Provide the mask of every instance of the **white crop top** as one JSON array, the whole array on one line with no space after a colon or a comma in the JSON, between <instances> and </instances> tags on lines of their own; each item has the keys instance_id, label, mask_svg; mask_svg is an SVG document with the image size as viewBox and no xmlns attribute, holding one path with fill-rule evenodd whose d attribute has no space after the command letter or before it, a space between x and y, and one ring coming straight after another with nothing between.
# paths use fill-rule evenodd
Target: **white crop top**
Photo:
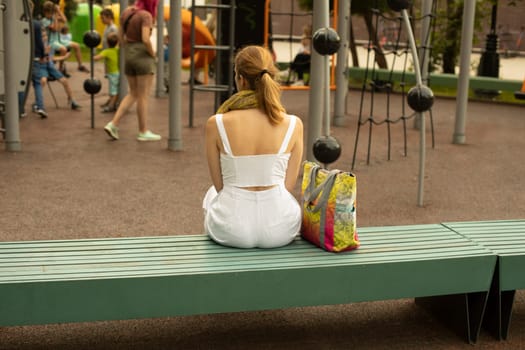
<instances>
[{"instance_id":1,"label":"white crop top","mask_svg":"<svg viewBox=\"0 0 525 350\"><path fill-rule=\"evenodd\" d=\"M277 154L270 154L239 156L233 156L222 118L222 114L216 114L216 123L223 146L226 153L221 153L220 159L223 182L224 186L244 187L261 186L272 186L284 183L288 162L290 157L290 153L285 153L294 130L296 122L296 116L290 116L290 121L288 129L281 146Z\"/></svg>"}]
</instances>

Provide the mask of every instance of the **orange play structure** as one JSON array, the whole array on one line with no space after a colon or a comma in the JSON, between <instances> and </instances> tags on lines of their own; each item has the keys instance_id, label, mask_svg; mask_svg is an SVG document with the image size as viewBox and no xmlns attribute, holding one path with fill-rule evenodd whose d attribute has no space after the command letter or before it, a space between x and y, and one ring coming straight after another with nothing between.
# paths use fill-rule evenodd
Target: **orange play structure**
<instances>
[{"instance_id":1,"label":"orange play structure","mask_svg":"<svg viewBox=\"0 0 525 350\"><path fill-rule=\"evenodd\" d=\"M192 12L185 9L181 9L182 31L182 67L186 69L190 69L191 61L190 57L191 49L191 30ZM195 16L195 45L215 46L216 42L213 36L199 17ZM215 50L194 49L194 56L195 68L205 68L215 57ZM170 16L169 5L164 5L164 20L167 22Z\"/></svg>"}]
</instances>

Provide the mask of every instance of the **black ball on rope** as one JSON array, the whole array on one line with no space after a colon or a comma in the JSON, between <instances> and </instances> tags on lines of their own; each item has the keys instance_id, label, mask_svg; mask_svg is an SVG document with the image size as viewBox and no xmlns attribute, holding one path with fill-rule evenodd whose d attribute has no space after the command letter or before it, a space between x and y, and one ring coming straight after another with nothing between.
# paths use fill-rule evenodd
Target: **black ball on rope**
<instances>
[{"instance_id":1,"label":"black ball on rope","mask_svg":"<svg viewBox=\"0 0 525 350\"><path fill-rule=\"evenodd\" d=\"M338 50L340 46L341 40L338 34L334 29L328 27L317 29L312 38L314 48L319 54L324 55L330 55L335 54Z\"/></svg>"},{"instance_id":2,"label":"black ball on rope","mask_svg":"<svg viewBox=\"0 0 525 350\"><path fill-rule=\"evenodd\" d=\"M99 45L101 41L101 37L99 33L98 32L93 30L94 31L88 31L84 33L83 37L83 41L86 46L90 48L94 48L98 46Z\"/></svg>"},{"instance_id":3,"label":"black ball on rope","mask_svg":"<svg viewBox=\"0 0 525 350\"><path fill-rule=\"evenodd\" d=\"M387 3L391 10L399 12L402 10L405 10L409 8L412 4L412 1L410 0L387 0Z\"/></svg>"},{"instance_id":4,"label":"black ball on rope","mask_svg":"<svg viewBox=\"0 0 525 350\"><path fill-rule=\"evenodd\" d=\"M89 78L85 80L83 85L85 92L92 95L96 94L100 91L102 86L101 81L95 78Z\"/></svg>"},{"instance_id":5,"label":"black ball on rope","mask_svg":"<svg viewBox=\"0 0 525 350\"><path fill-rule=\"evenodd\" d=\"M422 85L420 86L415 86L410 89L407 94L407 100L408 104L414 111L419 112L424 112L429 110L432 106L434 102L434 95L432 90L426 86Z\"/></svg>"},{"instance_id":6,"label":"black ball on rope","mask_svg":"<svg viewBox=\"0 0 525 350\"><path fill-rule=\"evenodd\" d=\"M316 159L321 163L325 164L329 164L334 162L338 159L341 154L341 147L337 139L332 136L321 136L314 142L313 147L313 153Z\"/></svg>"}]
</instances>

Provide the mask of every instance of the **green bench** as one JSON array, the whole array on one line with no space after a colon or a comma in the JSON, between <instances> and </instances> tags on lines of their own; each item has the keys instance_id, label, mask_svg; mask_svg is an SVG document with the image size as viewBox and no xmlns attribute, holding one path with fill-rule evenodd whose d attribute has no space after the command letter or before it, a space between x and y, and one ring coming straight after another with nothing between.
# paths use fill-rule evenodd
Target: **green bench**
<instances>
[{"instance_id":1,"label":"green bench","mask_svg":"<svg viewBox=\"0 0 525 350\"><path fill-rule=\"evenodd\" d=\"M238 249L219 246L203 235L44 241L0 242L0 326L26 325L104 320L114 320L261 310L336 304L393 299L458 295L463 302L458 311L464 316L463 329L469 342L476 342L496 262L496 254L439 224L363 228L359 231L362 247L355 251L337 254L325 252L300 239L285 247L274 249Z\"/></svg>"},{"instance_id":2,"label":"green bench","mask_svg":"<svg viewBox=\"0 0 525 350\"><path fill-rule=\"evenodd\" d=\"M507 339L515 293L516 289L525 289L525 220L505 220L499 221L465 222L447 223L443 225L486 247L497 254L498 259L490 294L488 308L485 320L486 326L493 331L499 339Z\"/></svg>"},{"instance_id":3,"label":"green bench","mask_svg":"<svg viewBox=\"0 0 525 350\"><path fill-rule=\"evenodd\" d=\"M513 92L518 91L522 88L523 81L519 80L514 80L502 79L491 77L476 76L469 78L469 88L473 90L499 90ZM388 81L400 82L404 81L409 84L416 84L415 72L391 71L387 69L375 69L374 74L374 79ZM458 74L431 73L429 77L432 86L435 86L451 88L457 88L458 82ZM367 77L367 69L360 67L352 67L347 70L348 77L362 80Z\"/></svg>"}]
</instances>

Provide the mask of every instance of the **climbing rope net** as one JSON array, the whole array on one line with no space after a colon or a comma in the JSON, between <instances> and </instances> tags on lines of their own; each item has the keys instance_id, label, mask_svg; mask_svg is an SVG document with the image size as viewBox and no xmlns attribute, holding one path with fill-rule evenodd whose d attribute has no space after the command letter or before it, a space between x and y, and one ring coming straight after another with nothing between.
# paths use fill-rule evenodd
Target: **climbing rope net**
<instances>
[{"instance_id":1,"label":"climbing rope net","mask_svg":"<svg viewBox=\"0 0 525 350\"><path fill-rule=\"evenodd\" d=\"M418 112L413 112L406 104L407 91L414 83L413 74L406 73L414 70L410 51L409 38L403 18L399 13L382 11L377 7L379 1L375 0L369 14L370 23L374 23L375 31L370 29L367 44L366 66L364 70L360 96L355 144L352 161L352 170L355 166L360 134L368 126L368 142L366 165L370 164L373 129L385 125L387 136L387 159L391 160L392 130L392 125L401 124L403 135L403 154L407 157L407 123L410 119L414 119L417 126ZM430 54L432 48L430 44L434 32L437 1L433 0L429 13L418 14L412 5L408 11L412 30L418 29L420 41L417 46L422 78L425 85L430 85L428 71ZM384 114L374 107L374 102L379 99L378 94L387 94L379 100L387 102ZM432 110L430 109L429 114L432 143L432 149L435 145ZM390 68L378 68L380 64L383 67L387 65Z\"/></svg>"},{"instance_id":2,"label":"climbing rope net","mask_svg":"<svg viewBox=\"0 0 525 350\"><path fill-rule=\"evenodd\" d=\"M278 77L279 82L284 90L301 90L308 89L308 82L310 67L310 59L312 32L312 12L303 10L293 1L279 3L278 9L272 9L272 0L266 0L266 8L265 19L266 25L264 45L272 49L276 55L276 62L280 68L283 68ZM331 16L331 22L335 27L335 20L334 16L338 16L335 9ZM331 81L334 81L333 75L335 66L332 66ZM301 51L306 48L307 54L301 56ZM300 71L305 71L304 78Z\"/></svg>"}]
</instances>

